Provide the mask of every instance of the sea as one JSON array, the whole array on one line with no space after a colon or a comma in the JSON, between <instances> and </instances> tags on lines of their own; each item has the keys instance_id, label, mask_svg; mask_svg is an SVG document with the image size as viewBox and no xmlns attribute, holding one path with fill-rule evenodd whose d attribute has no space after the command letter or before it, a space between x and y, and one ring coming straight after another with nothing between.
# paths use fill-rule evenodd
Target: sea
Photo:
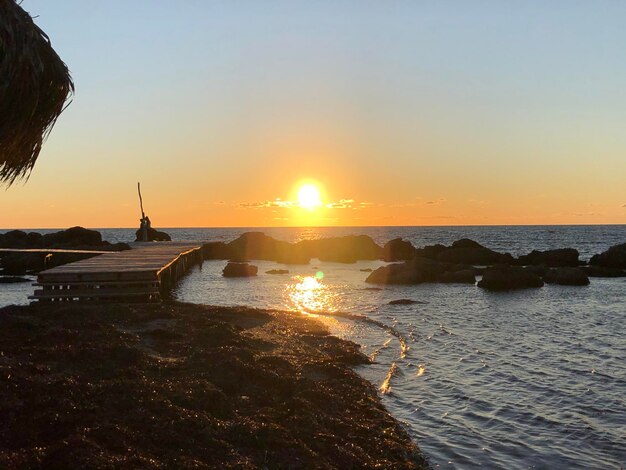
<instances>
[{"instance_id":1,"label":"sea","mask_svg":"<svg viewBox=\"0 0 626 470\"><path fill-rule=\"evenodd\" d=\"M349 264L313 261L307 266L288 266L266 261L253 261L260 271L257 277L234 279L220 276L226 261L207 261L193 268L171 294L180 301L214 305L238 305L285 310L319 319L336 335L358 343L374 363L355 368L378 389L386 408L403 424L436 469L623 469L626 462L626 278L592 278L589 287L546 286L542 288L499 293L489 292L472 285L428 284L374 288L364 282L370 271L386 263L370 260ZM535 249L576 248L584 260L626 240L626 225L588 226L354 227L318 228L164 228L174 240L205 241L229 241L248 231L260 231L277 239L293 242L305 239L366 234L381 245L397 236L410 241L417 247L469 238L495 250L521 256ZM0 284L0 305L28 303L30 284ZM97 229L111 242L133 240L135 229ZM408 298L416 303L390 306L389 302ZM271 269L288 269L287 275L266 274Z\"/></svg>"}]
</instances>

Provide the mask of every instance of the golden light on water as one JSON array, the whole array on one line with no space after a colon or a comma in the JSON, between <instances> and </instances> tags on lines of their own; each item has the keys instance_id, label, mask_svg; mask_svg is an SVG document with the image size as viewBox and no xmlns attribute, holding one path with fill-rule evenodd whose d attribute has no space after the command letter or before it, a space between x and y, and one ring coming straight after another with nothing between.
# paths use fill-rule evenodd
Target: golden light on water
<instances>
[{"instance_id":1,"label":"golden light on water","mask_svg":"<svg viewBox=\"0 0 626 470\"><path fill-rule=\"evenodd\" d=\"M327 285L323 283L323 272L319 271L313 276L298 276L294 277L295 283L287 285L287 294L290 304L302 313L333 312L337 310L336 294L333 294Z\"/></svg>"}]
</instances>

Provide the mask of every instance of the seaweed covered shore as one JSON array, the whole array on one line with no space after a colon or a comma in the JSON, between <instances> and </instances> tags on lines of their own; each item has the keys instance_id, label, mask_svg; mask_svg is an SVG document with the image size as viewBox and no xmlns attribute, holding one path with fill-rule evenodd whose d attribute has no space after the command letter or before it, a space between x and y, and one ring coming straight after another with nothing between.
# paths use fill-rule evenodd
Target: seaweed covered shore
<instances>
[{"instance_id":1,"label":"seaweed covered shore","mask_svg":"<svg viewBox=\"0 0 626 470\"><path fill-rule=\"evenodd\" d=\"M318 321L284 312L239 308L209 307L171 302L162 304L17 306L0 308L0 468L357 468L428 468L426 461L398 423L385 411L373 387L348 367L368 361L355 344L331 336Z\"/></svg>"}]
</instances>

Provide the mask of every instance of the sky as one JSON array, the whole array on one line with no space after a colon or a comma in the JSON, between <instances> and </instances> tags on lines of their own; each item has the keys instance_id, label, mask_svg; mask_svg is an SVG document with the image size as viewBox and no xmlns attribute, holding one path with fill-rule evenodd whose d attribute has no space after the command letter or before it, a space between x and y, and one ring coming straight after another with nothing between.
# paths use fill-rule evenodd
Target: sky
<instances>
[{"instance_id":1,"label":"sky","mask_svg":"<svg viewBox=\"0 0 626 470\"><path fill-rule=\"evenodd\" d=\"M275 226L583 224L626 223L626 1L537 0L505 2L497 0L370 1L322 0L315 2L293 1L123 0L24 0L22 5L50 37L54 48L69 66L76 84L76 95L51 134L28 181L0 190L0 228L127 227L138 225L139 213L136 183L141 180L145 210L156 227L232 227ZM322 206L309 211L295 203L300 185L313 182L321 192Z\"/></svg>"}]
</instances>

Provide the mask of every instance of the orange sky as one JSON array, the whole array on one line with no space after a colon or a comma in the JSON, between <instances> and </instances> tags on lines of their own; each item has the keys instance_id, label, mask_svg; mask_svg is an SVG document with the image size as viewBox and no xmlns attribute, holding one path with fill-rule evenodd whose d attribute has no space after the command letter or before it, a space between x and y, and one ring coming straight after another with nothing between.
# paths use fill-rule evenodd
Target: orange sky
<instances>
[{"instance_id":1,"label":"orange sky","mask_svg":"<svg viewBox=\"0 0 626 470\"><path fill-rule=\"evenodd\" d=\"M505 8L498 2L451 9L445 2L399 3L393 9L347 1L296 7L285 1L263 8L252 3L244 10L229 2L174 4L111 1L97 7L75 0L53 5L43 0L26 0L23 5L50 36L75 77L77 94L53 131L27 184L18 183L0 193L0 228L91 227L132 227L139 223L136 183L141 180L146 210L156 227L340 225L582 224L626 223L626 92L626 67L621 46L626 40L619 3L601 10L584 4L563 8L534 1ZM316 180L323 189L324 207L313 212L275 201L294 201L299 181Z\"/></svg>"}]
</instances>

